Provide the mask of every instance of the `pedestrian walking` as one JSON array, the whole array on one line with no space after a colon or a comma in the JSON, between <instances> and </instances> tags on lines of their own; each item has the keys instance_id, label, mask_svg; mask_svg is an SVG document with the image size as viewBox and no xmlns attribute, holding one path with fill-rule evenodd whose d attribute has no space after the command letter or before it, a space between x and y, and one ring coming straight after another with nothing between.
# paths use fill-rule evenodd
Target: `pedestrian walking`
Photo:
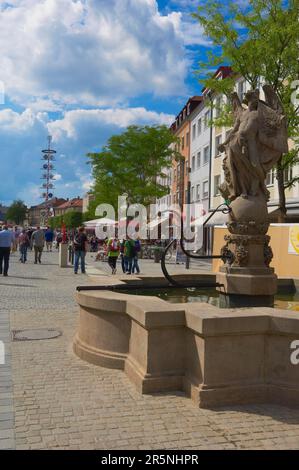
<instances>
[{"instance_id":1,"label":"pedestrian walking","mask_svg":"<svg viewBox=\"0 0 299 470\"><path fill-rule=\"evenodd\" d=\"M135 239L134 250L134 254L132 266L132 274L134 274L136 269L136 273L139 274L140 274L140 270L138 262L138 255L141 250L141 243L139 239L137 239L136 241Z\"/></svg>"},{"instance_id":2,"label":"pedestrian walking","mask_svg":"<svg viewBox=\"0 0 299 470\"><path fill-rule=\"evenodd\" d=\"M21 233L18 227L16 226L15 225L13 233L14 235L13 247L13 251L18 251L19 243L19 237Z\"/></svg>"},{"instance_id":3,"label":"pedestrian walking","mask_svg":"<svg viewBox=\"0 0 299 470\"><path fill-rule=\"evenodd\" d=\"M59 250L59 246L62 241L62 236L61 232L57 232L56 237L56 249Z\"/></svg>"},{"instance_id":4,"label":"pedestrian walking","mask_svg":"<svg viewBox=\"0 0 299 470\"><path fill-rule=\"evenodd\" d=\"M108 263L112 270L112 275L116 274L117 270L116 265L117 261L120 251L120 246L119 241L115 238L111 238L108 240L107 247Z\"/></svg>"},{"instance_id":5,"label":"pedestrian walking","mask_svg":"<svg viewBox=\"0 0 299 470\"><path fill-rule=\"evenodd\" d=\"M12 232L13 231L8 230L8 226L4 226L2 230L0 232L0 274L4 273L3 274L3 276L8 276L9 265L9 261L11 250L12 245L14 240L14 236Z\"/></svg>"},{"instance_id":6,"label":"pedestrian walking","mask_svg":"<svg viewBox=\"0 0 299 470\"><path fill-rule=\"evenodd\" d=\"M28 248L30 245L30 241L27 233L25 229L23 229L19 237L19 246L20 256L21 254L20 260L22 263L26 263L27 259L27 252Z\"/></svg>"},{"instance_id":7,"label":"pedestrian walking","mask_svg":"<svg viewBox=\"0 0 299 470\"><path fill-rule=\"evenodd\" d=\"M53 230L49 227L47 227L47 229L45 233L45 237L46 243L47 252L52 252L52 248L53 244L54 234Z\"/></svg>"},{"instance_id":8,"label":"pedestrian walking","mask_svg":"<svg viewBox=\"0 0 299 470\"><path fill-rule=\"evenodd\" d=\"M121 239L119 244L120 246L120 254L122 270L124 274L126 273L125 258L124 254L124 250L125 240Z\"/></svg>"},{"instance_id":9,"label":"pedestrian walking","mask_svg":"<svg viewBox=\"0 0 299 470\"><path fill-rule=\"evenodd\" d=\"M36 231L33 232L31 239L31 246L33 246L34 250L35 259L34 264L37 264L38 261L40 265L41 263L41 258L45 243L45 234L43 230L38 226Z\"/></svg>"},{"instance_id":10,"label":"pedestrian walking","mask_svg":"<svg viewBox=\"0 0 299 470\"><path fill-rule=\"evenodd\" d=\"M78 274L79 265L79 261L81 261L81 269L82 275L86 273L85 263L85 259L87 250L88 242L87 236L85 232L85 228L84 227L80 227L77 234L75 235L73 243L74 250L75 254L74 273Z\"/></svg>"},{"instance_id":11,"label":"pedestrian walking","mask_svg":"<svg viewBox=\"0 0 299 470\"><path fill-rule=\"evenodd\" d=\"M133 260L135 252L135 241L130 239L128 240L126 240L124 246L124 256L125 270L128 275L132 273L132 268Z\"/></svg>"}]
</instances>

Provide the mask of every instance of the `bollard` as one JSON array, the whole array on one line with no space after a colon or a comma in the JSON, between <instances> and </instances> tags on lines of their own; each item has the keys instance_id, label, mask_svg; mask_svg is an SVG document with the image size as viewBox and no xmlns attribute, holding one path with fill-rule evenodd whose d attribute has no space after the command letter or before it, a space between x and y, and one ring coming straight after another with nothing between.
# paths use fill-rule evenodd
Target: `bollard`
<instances>
[{"instance_id":1,"label":"bollard","mask_svg":"<svg viewBox=\"0 0 299 470\"><path fill-rule=\"evenodd\" d=\"M68 267L68 245L65 243L60 243L59 248L59 267Z\"/></svg>"}]
</instances>

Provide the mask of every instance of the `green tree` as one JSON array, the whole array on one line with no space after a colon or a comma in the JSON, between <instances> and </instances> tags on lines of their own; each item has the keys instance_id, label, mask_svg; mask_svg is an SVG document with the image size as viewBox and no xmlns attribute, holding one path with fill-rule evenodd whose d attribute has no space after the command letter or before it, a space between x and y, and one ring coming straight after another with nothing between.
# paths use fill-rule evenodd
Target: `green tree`
<instances>
[{"instance_id":1,"label":"green tree","mask_svg":"<svg viewBox=\"0 0 299 470\"><path fill-rule=\"evenodd\" d=\"M82 219L83 221L82 213L75 211L70 211L66 213L65 213L63 217L63 220L66 226L66 228L71 229L78 228L81 224L82 226Z\"/></svg>"},{"instance_id":2,"label":"green tree","mask_svg":"<svg viewBox=\"0 0 299 470\"><path fill-rule=\"evenodd\" d=\"M99 203L109 203L117 210L118 197L126 193L128 204L139 203L147 206L158 198L167 194L168 190L157 181L157 177L166 178L165 169L171 167L171 158L181 158L179 153L171 148L179 141L166 125L160 126L129 126L123 134L112 136L100 153L92 153L88 154L95 182L93 191L96 199L90 204L89 214L84 216L86 220L95 217L95 209Z\"/></svg>"},{"instance_id":3,"label":"green tree","mask_svg":"<svg viewBox=\"0 0 299 470\"><path fill-rule=\"evenodd\" d=\"M27 211L27 207L23 201L21 200L15 200L9 208L8 208L6 216L7 220L11 221L18 225L22 224L26 218Z\"/></svg>"},{"instance_id":4,"label":"green tree","mask_svg":"<svg viewBox=\"0 0 299 470\"><path fill-rule=\"evenodd\" d=\"M49 226L53 229L57 228L61 228L63 221L63 216L53 216L55 217L51 217L48 222L49 222Z\"/></svg>"},{"instance_id":5,"label":"green tree","mask_svg":"<svg viewBox=\"0 0 299 470\"><path fill-rule=\"evenodd\" d=\"M298 45L299 41L299 0L250 0L242 6L237 2L208 2L203 6L198 7L198 12L193 14L203 28L204 33L214 46L215 53L210 52L206 60L200 63L200 72L206 71L206 77L201 81L204 85L218 93L229 96L233 88L236 76L243 76L249 83L253 89L257 88L261 81L271 85L282 101L286 113L288 124L288 134L295 144L295 148L291 149L288 154L282 155L277 165L276 177L278 182L279 198L280 220L284 221L286 213L286 201L285 190L299 182L298 176L294 177L289 182L284 183L284 172L298 163L299 124L298 103L290 98L294 95L294 81L299 79ZM218 81L210 70L226 62L232 66L235 76ZM231 118L228 109L224 108L216 125L231 125Z\"/></svg>"}]
</instances>

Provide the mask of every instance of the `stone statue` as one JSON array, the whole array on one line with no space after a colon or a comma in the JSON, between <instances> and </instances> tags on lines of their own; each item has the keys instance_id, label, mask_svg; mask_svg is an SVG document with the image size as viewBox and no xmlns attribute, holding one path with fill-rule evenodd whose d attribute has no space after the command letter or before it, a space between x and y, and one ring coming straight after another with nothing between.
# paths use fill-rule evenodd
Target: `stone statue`
<instances>
[{"instance_id":1,"label":"stone statue","mask_svg":"<svg viewBox=\"0 0 299 470\"><path fill-rule=\"evenodd\" d=\"M226 150L226 155L223 165L225 176L225 182L220 189L224 198L232 201L239 196L245 197L263 195L268 201L269 195L265 184L266 174L277 162L282 154L288 151L286 121L280 100L269 85L265 85L263 89L265 94L265 101L259 100L259 90L250 91L246 93L244 101L247 105L246 110L242 105L236 92L232 94L232 99L234 119L234 126L227 140L218 148L222 151Z\"/></svg>"},{"instance_id":2,"label":"stone statue","mask_svg":"<svg viewBox=\"0 0 299 470\"><path fill-rule=\"evenodd\" d=\"M266 306L269 298L271 305L277 284L277 279L272 268L269 267L273 254L269 245L270 237L266 235L269 227L267 204L269 195L265 182L267 173L278 161L282 154L288 151L287 127L282 105L279 98L268 84L263 87L266 101L260 99L258 90L246 92L244 103L247 107L243 107L236 93L232 94L232 99L234 118L234 126L226 141L218 148L226 153L223 163L225 182L221 185L220 190L223 196L230 204L229 220L227 226L230 234L225 236L226 245L222 248L222 253L227 255L225 265L220 268L217 279L225 288L225 294L235 299L241 295L240 306L246 296L266 299Z\"/></svg>"}]
</instances>

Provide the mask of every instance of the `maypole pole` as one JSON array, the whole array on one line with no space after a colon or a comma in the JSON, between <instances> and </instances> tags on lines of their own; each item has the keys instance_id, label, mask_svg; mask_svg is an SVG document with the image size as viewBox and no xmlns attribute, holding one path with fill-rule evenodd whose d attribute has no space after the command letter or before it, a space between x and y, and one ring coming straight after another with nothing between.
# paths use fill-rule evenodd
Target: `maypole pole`
<instances>
[{"instance_id":1,"label":"maypole pole","mask_svg":"<svg viewBox=\"0 0 299 470\"><path fill-rule=\"evenodd\" d=\"M53 197L52 191L54 188L53 180L55 180L54 174L52 173L55 168L53 162L55 161L55 157L56 151L51 148L52 136L49 135L47 139L48 141L48 148L41 151L43 152L42 161L44 162L42 167L43 173L41 178L45 181L42 185L43 192L42 197L45 203L44 221L44 225L48 224L50 213L50 201Z\"/></svg>"}]
</instances>

